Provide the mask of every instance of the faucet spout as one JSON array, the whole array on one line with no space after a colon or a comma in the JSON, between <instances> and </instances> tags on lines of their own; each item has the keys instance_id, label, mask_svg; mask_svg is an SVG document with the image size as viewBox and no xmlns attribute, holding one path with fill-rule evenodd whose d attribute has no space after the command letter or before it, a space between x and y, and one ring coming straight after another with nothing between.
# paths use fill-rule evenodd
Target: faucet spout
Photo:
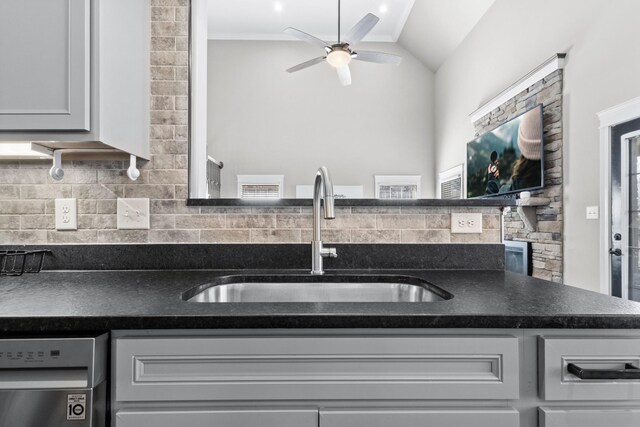
<instances>
[{"instance_id":1,"label":"faucet spout","mask_svg":"<svg viewBox=\"0 0 640 427\"><path fill-rule=\"evenodd\" d=\"M323 200L324 219L335 219L333 183L328 170L324 165L318 169L315 180L314 187L314 207L317 201L319 204L321 197Z\"/></svg>"},{"instance_id":2,"label":"faucet spout","mask_svg":"<svg viewBox=\"0 0 640 427\"><path fill-rule=\"evenodd\" d=\"M337 255L335 248L324 248L321 239L321 219L320 206L322 205L323 209L324 219L335 219L334 195L332 181L328 169L323 166L318 169L315 179L314 185L313 208L313 224L312 251L312 266L311 275L320 275L324 274L323 265L323 257L330 257L335 258Z\"/></svg>"}]
</instances>

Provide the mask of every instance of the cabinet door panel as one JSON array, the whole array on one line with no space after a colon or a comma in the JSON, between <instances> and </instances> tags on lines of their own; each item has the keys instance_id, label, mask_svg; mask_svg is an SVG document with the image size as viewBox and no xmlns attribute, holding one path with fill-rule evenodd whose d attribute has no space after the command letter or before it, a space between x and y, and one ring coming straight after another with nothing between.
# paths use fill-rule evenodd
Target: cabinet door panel
<instances>
[{"instance_id":1,"label":"cabinet door panel","mask_svg":"<svg viewBox=\"0 0 640 427\"><path fill-rule=\"evenodd\" d=\"M519 413L511 408L497 408L491 409L447 408L435 409L410 409L352 410L328 409L320 411L320 427L415 427L428 426L485 427L519 427Z\"/></svg>"},{"instance_id":2,"label":"cabinet door panel","mask_svg":"<svg viewBox=\"0 0 640 427\"><path fill-rule=\"evenodd\" d=\"M267 410L217 409L213 410L187 409L178 409L176 410L160 410L156 411L148 410L122 410L116 413L115 427L174 427L178 426L185 427L318 427L318 409L279 409Z\"/></svg>"},{"instance_id":3,"label":"cabinet door panel","mask_svg":"<svg viewBox=\"0 0 640 427\"><path fill-rule=\"evenodd\" d=\"M628 427L640 425L640 408L620 408L603 407L599 408L539 408L539 413L540 427Z\"/></svg>"},{"instance_id":4,"label":"cabinet door panel","mask_svg":"<svg viewBox=\"0 0 640 427\"><path fill-rule=\"evenodd\" d=\"M90 9L89 0L1 0L0 5L0 57L2 61L0 68L0 130L89 130L90 38Z\"/></svg>"}]
</instances>

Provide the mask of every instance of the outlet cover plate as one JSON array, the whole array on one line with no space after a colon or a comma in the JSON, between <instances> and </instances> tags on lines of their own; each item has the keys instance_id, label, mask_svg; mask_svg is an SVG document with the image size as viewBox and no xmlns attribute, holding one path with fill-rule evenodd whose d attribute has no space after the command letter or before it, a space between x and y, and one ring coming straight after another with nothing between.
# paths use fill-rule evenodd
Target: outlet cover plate
<instances>
[{"instance_id":1,"label":"outlet cover plate","mask_svg":"<svg viewBox=\"0 0 640 427\"><path fill-rule=\"evenodd\" d=\"M149 198L117 198L117 229L150 229L149 204Z\"/></svg>"},{"instance_id":2,"label":"outlet cover plate","mask_svg":"<svg viewBox=\"0 0 640 427\"><path fill-rule=\"evenodd\" d=\"M475 234L482 233L482 213L451 213L451 233L456 234Z\"/></svg>"},{"instance_id":3,"label":"outlet cover plate","mask_svg":"<svg viewBox=\"0 0 640 427\"><path fill-rule=\"evenodd\" d=\"M55 199L55 226L56 230L77 230L77 200L73 197L68 199Z\"/></svg>"},{"instance_id":4,"label":"outlet cover plate","mask_svg":"<svg viewBox=\"0 0 640 427\"><path fill-rule=\"evenodd\" d=\"M586 209L586 219L591 220L595 220L599 219L599 206L587 206Z\"/></svg>"}]
</instances>

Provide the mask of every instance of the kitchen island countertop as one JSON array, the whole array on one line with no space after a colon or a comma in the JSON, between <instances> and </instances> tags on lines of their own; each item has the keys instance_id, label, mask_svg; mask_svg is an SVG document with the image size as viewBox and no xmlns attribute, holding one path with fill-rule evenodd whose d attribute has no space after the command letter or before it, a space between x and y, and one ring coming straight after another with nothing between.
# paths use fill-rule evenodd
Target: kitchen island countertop
<instances>
[{"instance_id":1,"label":"kitchen island countertop","mask_svg":"<svg viewBox=\"0 0 640 427\"><path fill-rule=\"evenodd\" d=\"M640 328L640 303L627 301L576 288L498 270L333 270L326 274L408 275L421 278L453 294L453 298L445 301L417 303L197 303L184 301L181 294L195 287L209 283L217 277L238 274L308 274L308 270L131 270L127 271L44 271L38 274L26 274L20 277L0 277L0 327L4 333L60 333L130 329L245 329L290 328L552 328L625 329Z\"/></svg>"}]
</instances>

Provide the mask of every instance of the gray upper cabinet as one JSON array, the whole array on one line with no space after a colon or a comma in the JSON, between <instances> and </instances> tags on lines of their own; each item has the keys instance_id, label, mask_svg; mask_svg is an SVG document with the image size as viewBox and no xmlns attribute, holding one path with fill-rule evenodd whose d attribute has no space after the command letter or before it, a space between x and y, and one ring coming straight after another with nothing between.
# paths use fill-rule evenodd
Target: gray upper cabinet
<instances>
[{"instance_id":1,"label":"gray upper cabinet","mask_svg":"<svg viewBox=\"0 0 640 427\"><path fill-rule=\"evenodd\" d=\"M0 5L0 130L90 130L90 0L1 0Z\"/></svg>"},{"instance_id":2,"label":"gray upper cabinet","mask_svg":"<svg viewBox=\"0 0 640 427\"><path fill-rule=\"evenodd\" d=\"M149 159L150 46L151 12L150 0L0 0L0 141L84 143L71 148L92 148L91 143L100 142L120 151Z\"/></svg>"}]
</instances>

